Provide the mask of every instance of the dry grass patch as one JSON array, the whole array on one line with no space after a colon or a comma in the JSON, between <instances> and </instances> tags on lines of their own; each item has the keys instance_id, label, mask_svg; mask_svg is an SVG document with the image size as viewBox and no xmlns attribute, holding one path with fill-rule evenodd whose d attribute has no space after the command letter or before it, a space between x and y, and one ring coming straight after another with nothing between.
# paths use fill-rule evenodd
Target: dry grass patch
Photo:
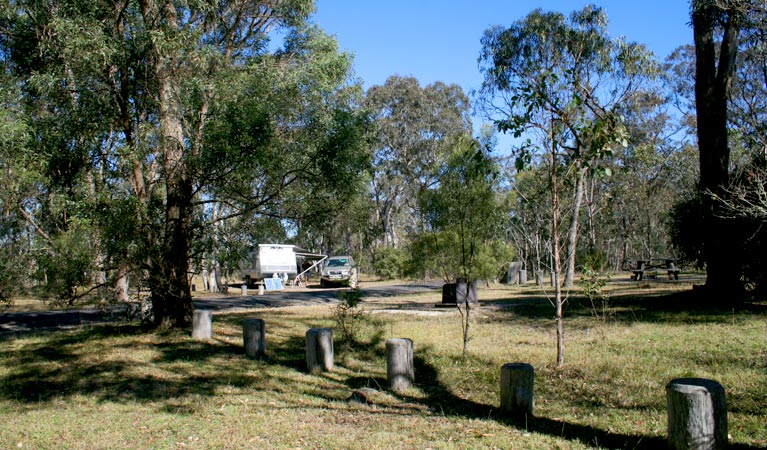
<instances>
[{"instance_id":1,"label":"dry grass patch","mask_svg":"<svg viewBox=\"0 0 767 450\"><path fill-rule=\"evenodd\" d=\"M760 304L741 311L687 311L654 302L648 297L662 294L660 287L643 288L628 284L611 286L611 316L605 321L592 317L589 306L572 293L566 316L566 368L553 368L555 358L553 313L545 295L536 287L498 287L480 290L483 306L475 311L469 357L462 360L460 320L454 309L434 309L440 295L421 294L396 298L371 298L362 304L367 313L358 343L336 342L336 371L313 375L304 371L304 334L308 328L332 326L331 305L264 309L214 316L213 341L193 342L186 332L151 333L131 325L57 332L0 341L0 447L43 448L514 448L658 448L665 437L665 384L674 377L695 375L717 379L727 388L732 440L738 448L759 448L767 445L767 354L765 348L767 321ZM500 365L516 361L530 362L536 369L535 418L515 424L498 415ZM385 340L391 337L413 338L416 354L416 386L401 394L386 393ZM242 345L242 319L258 316L266 321L267 356L259 360L246 359ZM347 402L351 391L363 387L379 389L373 406Z\"/></svg>"}]
</instances>

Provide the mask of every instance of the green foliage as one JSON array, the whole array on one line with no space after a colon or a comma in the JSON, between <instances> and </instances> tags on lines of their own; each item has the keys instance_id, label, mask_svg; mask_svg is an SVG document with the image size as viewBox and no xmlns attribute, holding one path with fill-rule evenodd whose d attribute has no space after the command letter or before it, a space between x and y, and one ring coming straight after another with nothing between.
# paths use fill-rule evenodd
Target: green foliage
<instances>
[{"instance_id":1,"label":"green foliage","mask_svg":"<svg viewBox=\"0 0 767 450\"><path fill-rule=\"evenodd\" d=\"M403 277L406 272L409 259L409 249L390 247L383 247L376 250L375 254L375 258L373 262L373 270L376 276L386 279L395 279Z\"/></svg>"},{"instance_id":2,"label":"green foliage","mask_svg":"<svg viewBox=\"0 0 767 450\"><path fill-rule=\"evenodd\" d=\"M273 56L264 56L247 72L222 84L222 101L216 107L205 129L206 145L203 149L200 166L213 181L205 188L214 196L228 199L227 206L242 214L237 220L229 220L226 226L229 238L218 240L219 247L230 242L261 242L265 239L272 241L285 238L289 230L295 232L295 238L302 246L331 252L350 234L367 227L368 217L364 183L370 170L370 155L368 134L369 117L357 107L361 94L359 86L347 84L347 73L350 67L349 55L339 54L336 42L316 28L298 29L288 37L285 49ZM268 223L271 232L267 237L255 223Z\"/></svg>"},{"instance_id":3,"label":"green foliage","mask_svg":"<svg viewBox=\"0 0 767 450\"><path fill-rule=\"evenodd\" d=\"M410 237L423 231L424 215L419 200L420 193L433 187L440 178L440 170L451 153L453 139L459 135L471 133L470 100L459 86L438 82L422 87L416 78L410 77L390 76L383 85L371 87L367 92L363 107L371 112L374 121L372 130L375 136L373 158L374 168L369 185L371 189L379 241L386 245L392 246L408 241Z\"/></svg>"},{"instance_id":4,"label":"green foliage","mask_svg":"<svg viewBox=\"0 0 767 450\"><path fill-rule=\"evenodd\" d=\"M471 279L478 280L498 280L506 271L507 263L513 260L516 254L514 245L502 239L496 238L485 242L481 247L480 245L474 260L474 271L470 273Z\"/></svg>"},{"instance_id":5,"label":"green foliage","mask_svg":"<svg viewBox=\"0 0 767 450\"><path fill-rule=\"evenodd\" d=\"M54 5L24 2L3 8L0 50L3 56L0 122L1 210L21 215L35 235L39 274L46 278L51 297L69 299L78 294L95 271L149 275L153 302L164 305L157 319L183 325L192 307L187 277L190 259L198 267L208 261L231 267L246 246L267 233L252 228L277 224L285 237L287 226L329 216L360 190L361 180L370 169L366 138L369 120L358 108L362 90L350 77L351 57L339 52L336 40L305 23L315 4L310 0L289 0L252 7L251 3L149 1L117 8L108 3L61 0ZM285 45L272 53L266 44L269 31L280 29Z\"/></svg>"},{"instance_id":6,"label":"green foliage","mask_svg":"<svg viewBox=\"0 0 767 450\"><path fill-rule=\"evenodd\" d=\"M673 244L679 255L680 262L683 264L690 264L702 269L704 263L703 242L705 242L705 234L710 232L700 225L700 221L703 214L703 204L698 196L691 196L676 203L670 213L669 231Z\"/></svg>"},{"instance_id":7,"label":"green foliage","mask_svg":"<svg viewBox=\"0 0 767 450\"><path fill-rule=\"evenodd\" d=\"M13 297L24 292L30 278L30 268L33 263L28 242L25 237L16 226L17 224L9 223L5 220L0 219L0 305L13 303Z\"/></svg>"},{"instance_id":8,"label":"green foliage","mask_svg":"<svg viewBox=\"0 0 767 450\"><path fill-rule=\"evenodd\" d=\"M730 201L729 208L738 205L735 214L720 218L723 222L722 231L730 235L740 237L728 249L731 258L725 262L736 268L740 275L740 279L747 291L758 297L763 297L767 291L767 279L764 268L767 263L765 256L767 252L767 232L764 226L764 218L750 215L747 207L732 200L718 199L723 202ZM674 204L669 225L669 231L680 257L681 263L692 265L699 269L703 269L705 264L704 252L706 235L712 231L700 226L704 205L699 196L694 196ZM742 183L743 192L757 193L761 188L753 185L757 178L747 176L733 180L733 187Z\"/></svg>"},{"instance_id":9,"label":"green foliage","mask_svg":"<svg viewBox=\"0 0 767 450\"><path fill-rule=\"evenodd\" d=\"M609 295L603 290L610 278L608 274L604 276L600 275L600 271L592 266L587 266L583 267L581 280L583 287L583 293L589 299L594 317L599 318L604 321L608 318L608 314Z\"/></svg>"},{"instance_id":10,"label":"green foliage","mask_svg":"<svg viewBox=\"0 0 767 450\"><path fill-rule=\"evenodd\" d=\"M479 279L494 277L501 262L495 259L498 255L489 246L503 236L503 225L508 212L497 196L500 171L496 161L492 159L488 151L475 140L464 135L451 140L452 151L439 172L439 185L422 193L420 199L425 218L432 231L421 235L413 246L414 259L421 260L425 267L440 270L446 281L462 278L469 284ZM463 354L465 358L468 350L471 306L468 301L458 307L460 313L463 339Z\"/></svg>"},{"instance_id":11,"label":"green foliage","mask_svg":"<svg viewBox=\"0 0 767 450\"><path fill-rule=\"evenodd\" d=\"M496 162L474 141L464 136L454 141L453 151L440 172L440 183L436 188L424 192L420 198L427 222L433 231L418 238L413 247L413 256L422 263L431 262L427 267L440 270L446 279L465 278L469 280L494 277L502 262L494 259L508 253L507 251L493 252L491 245L499 241L502 235L504 221L507 213L504 205L496 196L499 179L499 170Z\"/></svg>"},{"instance_id":12,"label":"green foliage","mask_svg":"<svg viewBox=\"0 0 767 450\"><path fill-rule=\"evenodd\" d=\"M363 292L357 288L351 288L353 289L343 290L338 293L338 297L340 301L332 310L332 318L335 323L335 329L339 334L342 341L351 346L357 343L360 332L360 327L363 321L365 312L360 306L364 299Z\"/></svg>"},{"instance_id":13,"label":"green foliage","mask_svg":"<svg viewBox=\"0 0 767 450\"><path fill-rule=\"evenodd\" d=\"M767 163L762 155L746 157L731 175L729 184L722 196L712 196L713 200L722 229L728 236L735 237L730 244L728 250L732 259L726 262L736 268L740 276L740 280L748 293L763 298L767 292L767 275L764 269L767 265L767 230L765 226L767 222ZM683 217L683 221L693 221L693 217Z\"/></svg>"},{"instance_id":14,"label":"green foliage","mask_svg":"<svg viewBox=\"0 0 767 450\"><path fill-rule=\"evenodd\" d=\"M439 276L446 282L453 281L460 276L461 260L460 244L457 234L452 231L433 231L421 233L414 237L411 247L411 253L406 270L406 275L422 278L427 278L433 275Z\"/></svg>"},{"instance_id":15,"label":"green foliage","mask_svg":"<svg viewBox=\"0 0 767 450\"><path fill-rule=\"evenodd\" d=\"M598 272L602 272L606 269L607 265L607 256L605 252L597 250L593 250L593 251L585 253L578 261L578 266L585 270L593 270Z\"/></svg>"},{"instance_id":16,"label":"green foliage","mask_svg":"<svg viewBox=\"0 0 767 450\"><path fill-rule=\"evenodd\" d=\"M415 238L411 247L411 256L404 274L423 278L427 278L433 275L439 276L446 282L453 282L458 278L467 278L473 280L489 280L496 279L503 270L505 263L513 259L515 254L513 245L500 239L491 239L481 243L475 244L471 261L468 266L464 268L464 257L461 240L458 234L450 229L446 231L428 232L422 233Z\"/></svg>"},{"instance_id":17,"label":"green foliage","mask_svg":"<svg viewBox=\"0 0 767 450\"><path fill-rule=\"evenodd\" d=\"M43 297L51 298L55 302L71 305L82 295L81 290L91 285L96 255L94 233L87 223L80 222L72 224L69 230L56 236L49 248L40 250L44 253L38 258L38 279L42 281L40 293Z\"/></svg>"},{"instance_id":18,"label":"green foliage","mask_svg":"<svg viewBox=\"0 0 767 450\"><path fill-rule=\"evenodd\" d=\"M641 45L610 39L607 33L607 17L603 9L591 5L572 13L569 19L560 13L536 10L507 29L496 27L488 29L482 38L481 69L485 77L482 92L486 106L493 105L496 96L511 100L497 107L508 113L495 120L499 130L521 137L531 128L541 128L558 141L571 159L598 160L610 155L613 147L626 144L626 136L617 107L630 98L632 92L644 78L657 74L658 67L648 50ZM604 83L629 87L601 93L593 87ZM519 162L529 160L532 146L520 146Z\"/></svg>"}]
</instances>

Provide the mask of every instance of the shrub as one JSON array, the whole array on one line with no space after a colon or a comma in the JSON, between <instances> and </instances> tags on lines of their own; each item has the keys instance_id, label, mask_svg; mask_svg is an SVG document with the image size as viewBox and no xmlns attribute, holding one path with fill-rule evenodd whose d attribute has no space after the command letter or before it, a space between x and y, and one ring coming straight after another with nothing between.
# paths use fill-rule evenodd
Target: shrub
<instances>
[{"instance_id":1,"label":"shrub","mask_svg":"<svg viewBox=\"0 0 767 450\"><path fill-rule=\"evenodd\" d=\"M385 279L396 279L404 276L406 267L409 257L409 253L405 248L385 247L377 250L373 264L373 270L376 276Z\"/></svg>"},{"instance_id":2,"label":"shrub","mask_svg":"<svg viewBox=\"0 0 767 450\"><path fill-rule=\"evenodd\" d=\"M585 266L582 275L582 282L584 295L589 299L594 317L606 320L608 315L607 309L609 300L609 295L603 291L610 276L600 277L599 271L589 266Z\"/></svg>"},{"instance_id":3,"label":"shrub","mask_svg":"<svg viewBox=\"0 0 767 450\"><path fill-rule=\"evenodd\" d=\"M28 276L27 269L30 263L27 253L21 250L21 246L18 242L0 246L0 304L4 304L9 305L13 303L13 297L22 292Z\"/></svg>"},{"instance_id":4,"label":"shrub","mask_svg":"<svg viewBox=\"0 0 767 450\"><path fill-rule=\"evenodd\" d=\"M357 342L362 321L364 315L364 311L360 306L363 300L363 293L357 288L340 291L338 295L340 303L333 308L332 315L334 321L341 340L349 345L353 345Z\"/></svg>"},{"instance_id":5,"label":"shrub","mask_svg":"<svg viewBox=\"0 0 767 450\"><path fill-rule=\"evenodd\" d=\"M71 305L79 298L79 290L91 284L91 274L96 256L93 245L94 239L86 227L73 226L70 230L54 238L51 247L44 250L38 260L39 279L44 280L41 290L41 295L51 299L55 302Z\"/></svg>"}]
</instances>

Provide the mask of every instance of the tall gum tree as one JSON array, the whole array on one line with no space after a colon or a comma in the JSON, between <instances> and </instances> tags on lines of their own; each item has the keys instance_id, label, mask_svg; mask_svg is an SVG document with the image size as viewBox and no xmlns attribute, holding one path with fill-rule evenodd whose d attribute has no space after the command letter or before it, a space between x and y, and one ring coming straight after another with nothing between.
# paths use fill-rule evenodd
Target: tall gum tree
<instances>
[{"instance_id":1,"label":"tall gum tree","mask_svg":"<svg viewBox=\"0 0 767 450\"><path fill-rule=\"evenodd\" d=\"M509 248L498 242L503 233L504 216L508 214L505 200L498 195L501 180L498 163L490 153L491 149L483 146L478 141L467 136L459 136L451 139L451 152L439 169L439 183L422 193L420 197L429 230L418 237L416 246L422 250L416 258L423 257L419 264L430 264L438 267L446 277L446 281L461 279L469 286L478 280L495 277L499 264L511 256ZM467 355L470 335L472 304L469 287L463 291L463 297L456 299L461 319L463 339L463 357Z\"/></svg>"},{"instance_id":2,"label":"tall gum tree","mask_svg":"<svg viewBox=\"0 0 767 450\"><path fill-rule=\"evenodd\" d=\"M739 40L740 28L743 24L745 1L692 0L692 20L695 48L695 96L700 172L699 189L702 195L704 220L707 232L703 247L707 275L706 286L708 298L742 298L743 291L738 266L732 262L732 239L736 237L729 233L720 202L715 201L716 197L723 198L729 181L730 151L728 144L728 98L735 73L735 66Z\"/></svg>"},{"instance_id":3,"label":"tall gum tree","mask_svg":"<svg viewBox=\"0 0 767 450\"><path fill-rule=\"evenodd\" d=\"M471 134L470 101L459 86L438 82L422 87L414 77L390 76L383 85L370 87L367 92L365 106L373 115L375 121L376 145L374 156L375 170L371 179L371 190L377 222L382 225L383 246L398 246L402 240L407 238L405 229L415 233L423 228L418 197L436 183L438 169L450 152L450 144L455 137L464 134Z\"/></svg>"},{"instance_id":4,"label":"tall gum tree","mask_svg":"<svg viewBox=\"0 0 767 450\"><path fill-rule=\"evenodd\" d=\"M226 206L226 213L214 220L227 220L236 217L282 217L291 214L288 203L298 203L300 192L315 192L306 183L334 178L332 174L364 172L364 149L341 144L356 135L345 131L363 125L354 114L352 102L335 95L339 87L348 83L348 59L330 41L303 27L314 6L312 0L210 1L137 0L81 2L54 0L44 2L18 1L4 7L0 29L5 68L18 76L32 124L63 123L77 119L82 126L59 131L60 152L79 156L60 160L81 162L79 166L68 165L75 181L82 179L78 173L99 174L102 183L79 211L103 211L103 242L114 242L115 259L131 260L136 270L148 273L155 321L158 325L183 326L189 323L193 309L189 281L191 244L207 217L199 209L216 201ZM248 114L253 111L226 107L234 98L258 94L264 106L242 123L250 128L228 127L226 133L216 134L227 126L208 129L212 121L237 123L237 113ZM302 36L276 55L269 55L268 35L278 27ZM302 106L279 114L268 112L288 104ZM360 150L361 158L343 158L347 149ZM227 147L214 140L220 136L240 145ZM30 142L31 147L46 141L41 133ZM327 182L323 195L330 196L336 185ZM267 170L250 171L256 163L268 166ZM306 56L322 52L323 61ZM92 139L87 147L80 136Z\"/></svg>"},{"instance_id":5,"label":"tall gum tree","mask_svg":"<svg viewBox=\"0 0 767 450\"><path fill-rule=\"evenodd\" d=\"M625 130L618 109L625 102L629 101L641 85L658 70L651 55L643 46L618 39L611 39L607 32L607 16L603 10L594 6L588 6L566 18L563 14L536 10L508 28L496 27L488 29L483 36L479 61L484 80L481 92L482 106L489 118L495 122L500 130L528 140L516 150L521 168L537 153L548 160L550 178L552 183L553 241L553 269L557 294L556 304L558 327L558 366L563 364L562 300L560 289L559 202L559 182L570 179L575 186L567 235L567 271L564 284L571 284L575 266L580 212L588 172L600 172L600 161L609 156L616 145L625 145Z\"/></svg>"}]
</instances>

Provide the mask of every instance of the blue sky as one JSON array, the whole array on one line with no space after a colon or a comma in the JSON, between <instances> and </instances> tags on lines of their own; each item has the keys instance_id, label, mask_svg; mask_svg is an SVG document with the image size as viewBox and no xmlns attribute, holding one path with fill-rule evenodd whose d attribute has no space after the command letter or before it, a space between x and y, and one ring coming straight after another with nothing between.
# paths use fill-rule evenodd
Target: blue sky
<instances>
[{"instance_id":1,"label":"blue sky","mask_svg":"<svg viewBox=\"0 0 767 450\"><path fill-rule=\"evenodd\" d=\"M480 39L485 29L493 25L507 26L523 18L535 8L568 14L592 2L605 9L609 19L609 31L612 36L623 36L629 41L644 43L661 60L680 45L692 43L692 31L689 25L689 2L685 0L612 0L592 1L560 0L478 0L470 1L448 0L317 0L314 22L327 33L337 38L340 48L353 54L356 74L362 79L366 88L384 83L387 77L394 74L417 77L422 86L438 81L460 84L468 92L479 87L482 80L476 63L480 48Z\"/></svg>"},{"instance_id":2,"label":"blue sky","mask_svg":"<svg viewBox=\"0 0 767 450\"><path fill-rule=\"evenodd\" d=\"M355 0L316 0L316 12L312 21L327 33L336 37L341 50L351 53L354 58L354 70L366 88L383 84L390 75L413 76L424 86L437 81L459 84L467 94L481 86L482 77L478 69L477 60L481 48L480 40L485 30L494 25L508 26L538 7L546 11L558 11L567 15L592 3L603 8L609 18L608 30L612 37L623 36L626 40L644 44L662 61L676 48L693 42L688 0L603 0L599 1L563 0ZM513 144L513 138L499 134L497 150L505 154ZM474 133L486 119L474 117Z\"/></svg>"}]
</instances>

